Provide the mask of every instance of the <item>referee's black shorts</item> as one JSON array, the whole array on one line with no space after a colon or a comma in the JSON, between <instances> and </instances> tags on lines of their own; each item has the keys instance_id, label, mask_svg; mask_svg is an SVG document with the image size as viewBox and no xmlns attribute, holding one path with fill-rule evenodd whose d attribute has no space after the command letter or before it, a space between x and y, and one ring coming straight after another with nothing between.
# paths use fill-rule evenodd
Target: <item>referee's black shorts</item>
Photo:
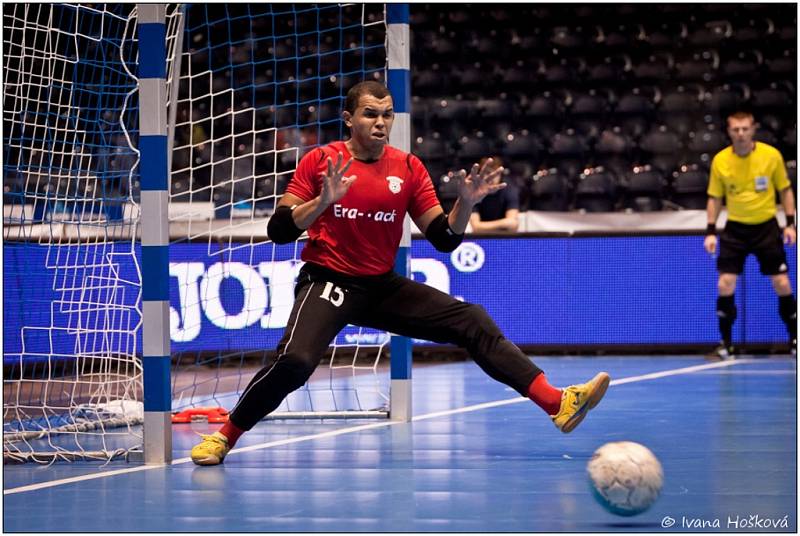
<instances>
[{"instance_id":1,"label":"referee's black shorts","mask_svg":"<svg viewBox=\"0 0 800 536\"><path fill-rule=\"evenodd\" d=\"M788 272L783 241L783 235L776 219L771 219L759 224L746 224L728 220L720 238L720 253L717 263L719 273L726 273L741 274L747 257L751 253L755 254L759 262L761 273L765 275L774 275Z\"/></svg>"}]
</instances>

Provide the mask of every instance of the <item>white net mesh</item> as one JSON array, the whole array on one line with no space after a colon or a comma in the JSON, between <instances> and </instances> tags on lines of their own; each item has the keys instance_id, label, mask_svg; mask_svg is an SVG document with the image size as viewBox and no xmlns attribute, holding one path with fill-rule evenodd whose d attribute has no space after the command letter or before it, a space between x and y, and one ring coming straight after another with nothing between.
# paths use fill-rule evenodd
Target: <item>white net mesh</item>
<instances>
[{"instance_id":1,"label":"white net mesh","mask_svg":"<svg viewBox=\"0 0 800 536\"><path fill-rule=\"evenodd\" d=\"M138 50L135 5L88 5L12 4L4 7L4 112L4 200L4 461L50 461L80 459L108 460L126 454L141 443L142 402L140 274L136 241L139 222L138 185L138 82L135 76ZM168 38L170 47L176 46L175 27ZM177 10L173 5L169 15L174 19Z\"/></svg>"},{"instance_id":2,"label":"white net mesh","mask_svg":"<svg viewBox=\"0 0 800 536\"><path fill-rule=\"evenodd\" d=\"M4 209L4 461L109 460L127 454L142 443L141 273L136 242L139 228L137 39L135 5L79 5L15 4L4 7L4 159L3 163ZM266 240L265 223L304 152L344 136L338 114L346 89L363 78L384 79L385 59L383 5L292 5L167 7L169 113L173 146L170 200L171 282L174 410L216 404L230 409L249 379L275 347L288 318L302 243L278 247ZM338 337L324 366L308 385L288 399L282 410L317 416L333 411L342 416L386 413L388 386L383 357L388 335L348 328Z\"/></svg>"}]
</instances>

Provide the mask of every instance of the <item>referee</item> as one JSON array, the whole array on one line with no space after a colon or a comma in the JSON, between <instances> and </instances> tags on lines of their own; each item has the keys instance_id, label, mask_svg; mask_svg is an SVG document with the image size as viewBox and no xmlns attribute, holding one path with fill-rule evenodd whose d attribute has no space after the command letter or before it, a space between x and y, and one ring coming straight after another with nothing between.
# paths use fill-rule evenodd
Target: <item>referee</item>
<instances>
[{"instance_id":1,"label":"referee","mask_svg":"<svg viewBox=\"0 0 800 536\"><path fill-rule=\"evenodd\" d=\"M727 128L732 144L715 155L712 162L708 189L707 218L708 223L704 246L709 254L714 255L717 247L716 222L722 206L722 199L726 198L728 213L727 223L720 237L720 250L716 265L719 272L716 312L719 320L721 341L710 357L724 360L733 358L732 327L737 315L734 297L738 275L742 273L746 257L752 253L758 258L761 273L768 276L777 295L779 313L788 330L791 352L796 350L796 303L788 274L784 243L791 245L796 242L795 217L795 201L782 156L774 147L754 140L755 122L752 114L740 111L727 117ZM781 232L776 217L775 191L779 192L786 219L786 226Z\"/></svg>"}]
</instances>

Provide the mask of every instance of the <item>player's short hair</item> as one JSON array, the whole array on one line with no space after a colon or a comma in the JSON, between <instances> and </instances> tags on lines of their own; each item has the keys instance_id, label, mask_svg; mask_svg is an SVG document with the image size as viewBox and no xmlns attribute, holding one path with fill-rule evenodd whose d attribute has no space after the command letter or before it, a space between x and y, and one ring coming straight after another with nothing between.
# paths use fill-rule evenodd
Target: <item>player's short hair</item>
<instances>
[{"instance_id":1,"label":"player's short hair","mask_svg":"<svg viewBox=\"0 0 800 536\"><path fill-rule=\"evenodd\" d=\"M354 114L359 102L360 97L364 95L370 95L378 99L382 99L392 95L385 85L376 81L363 81L351 87L346 96L344 107L344 111Z\"/></svg>"},{"instance_id":2,"label":"player's short hair","mask_svg":"<svg viewBox=\"0 0 800 536\"><path fill-rule=\"evenodd\" d=\"M740 110L728 115L727 119L728 123L731 120L739 120L750 119L754 124L755 122L754 115L749 112Z\"/></svg>"}]
</instances>

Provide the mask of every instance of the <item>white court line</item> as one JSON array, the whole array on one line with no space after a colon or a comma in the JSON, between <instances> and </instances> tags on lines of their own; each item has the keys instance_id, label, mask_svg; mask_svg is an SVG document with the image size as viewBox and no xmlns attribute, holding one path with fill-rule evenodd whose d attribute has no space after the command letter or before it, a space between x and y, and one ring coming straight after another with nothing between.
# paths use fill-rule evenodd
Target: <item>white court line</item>
<instances>
[{"instance_id":1,"label":"white court line","mask_svg":"<svg viewBox=\"0 0 800 536\"><path fill-rule=\"evenodd\" d=\"M309 435L302 436L238 448L231 450L229 454L259 450L290 444L337 436L350 433L391 426L405 423L402 421L384 421L380 422L350 427ZM43 489L78 482L155 469L163 469L164 465L143 465L135 467L101 472L23 486L4 490L2 494L7 495ZM634 376L611 381L610 385L621 385L634 382L650 380L742 364L750 364L764 361L757 359L739 359L680 368ZM521 396L515 398L473 405L455 409L425 414L413 417L412 421L420 421L445 416L469 412L523 402L530 399ZM190 456L171 461L171 465L178 465L192 462Z\"/></svg>"}]
</instances>

